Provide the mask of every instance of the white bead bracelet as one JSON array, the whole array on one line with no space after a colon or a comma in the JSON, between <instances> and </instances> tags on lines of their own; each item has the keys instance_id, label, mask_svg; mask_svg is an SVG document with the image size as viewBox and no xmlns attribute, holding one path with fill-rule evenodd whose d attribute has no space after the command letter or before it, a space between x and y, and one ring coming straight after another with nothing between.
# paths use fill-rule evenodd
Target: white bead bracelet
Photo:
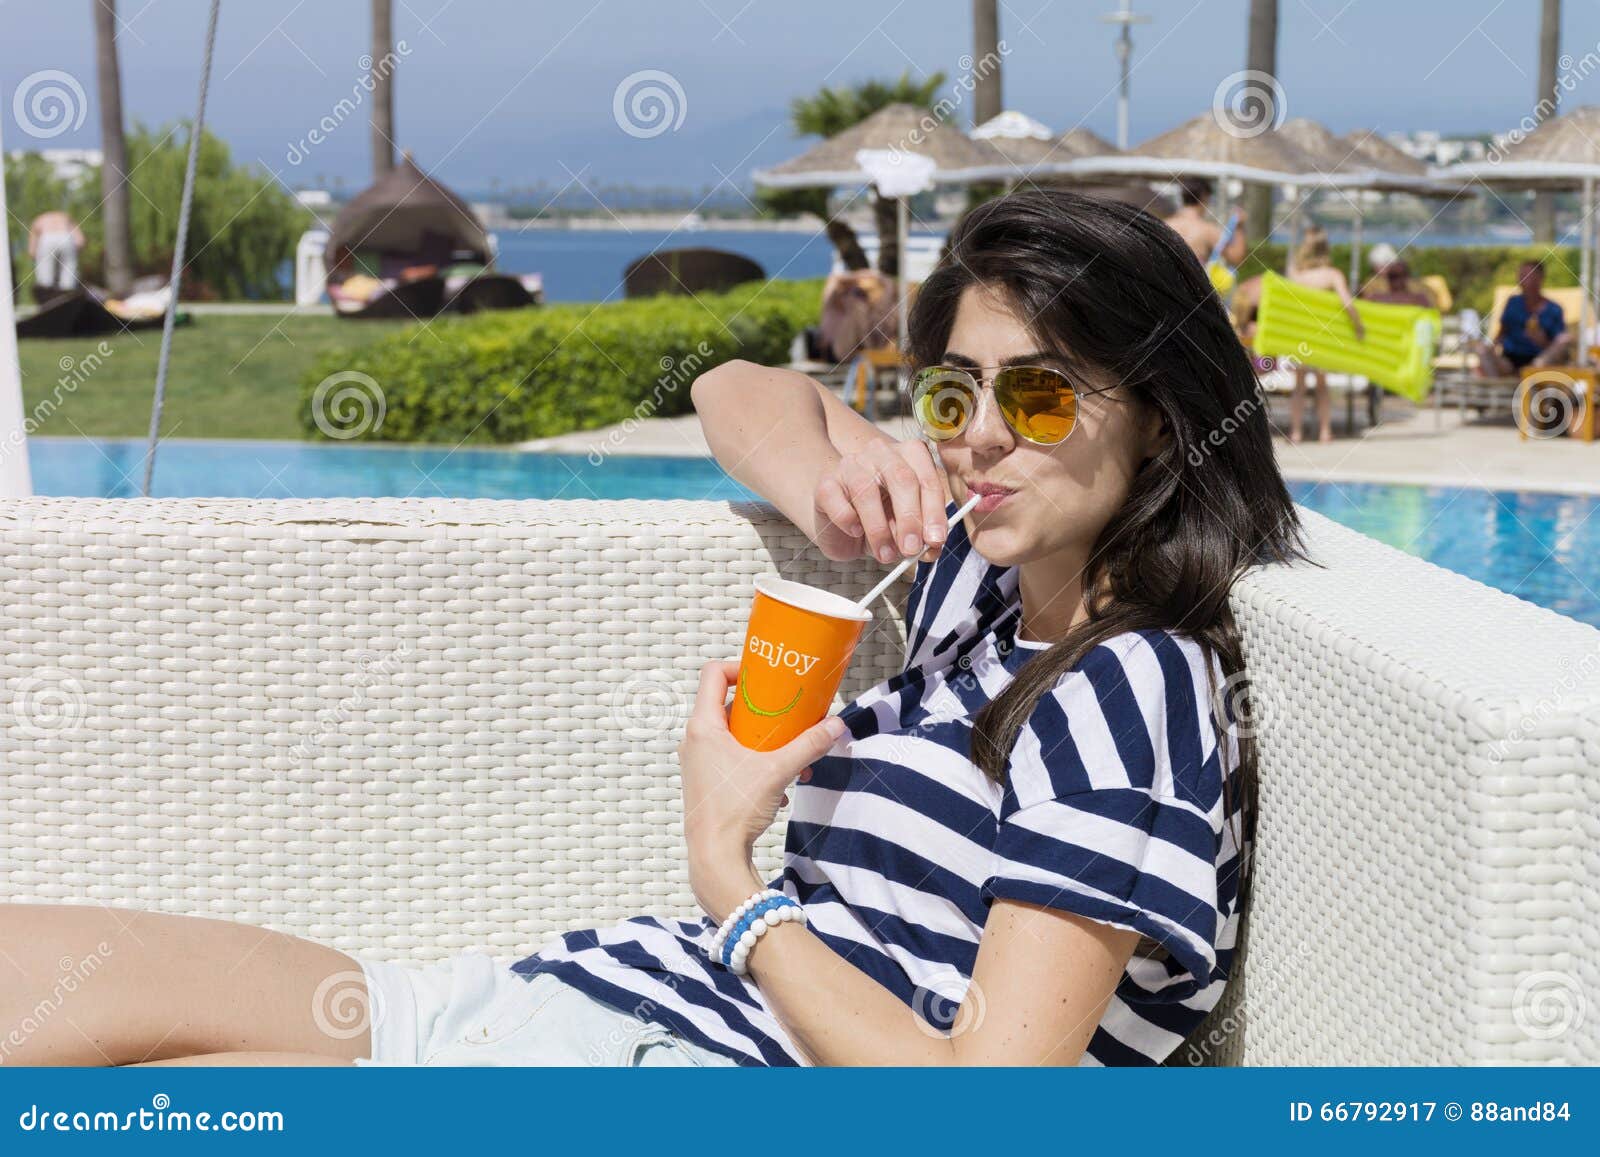
<instances>
[{"instance_id":1,"label":"white bead bracelet","mask_svg":"<svg viewBox=\"0 0 1600 1157\"><path fill-rule=\"evenodd\" d=\"M743 975L747 973L748 958L759 938L779 923L790 922L806 923L806 916L801 906L791 901L780 906L769 909L751 923L734 944L728 967L736 974Z\"/></svg>"}]
</instances>

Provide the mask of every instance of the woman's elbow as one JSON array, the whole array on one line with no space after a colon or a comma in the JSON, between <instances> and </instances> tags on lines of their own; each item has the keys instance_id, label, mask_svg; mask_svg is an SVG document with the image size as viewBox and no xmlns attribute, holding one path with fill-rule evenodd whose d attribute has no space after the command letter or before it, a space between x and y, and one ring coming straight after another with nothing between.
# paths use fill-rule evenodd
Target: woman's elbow
<instances>
[{"instance_id":1,"label":"woman's elbow","mask_svg":"<svg viewBox=\"0 0 1600 1157\"><path fill-rule=\"evenodd\" d=\"M736 378L754 368L753 363L736 359L718 365L697 376L692 383L690 391L691 401L697 413L704 416L708 409L716 404L718 398L726 393L728 385Z\"/></svg>"}]
</instances>

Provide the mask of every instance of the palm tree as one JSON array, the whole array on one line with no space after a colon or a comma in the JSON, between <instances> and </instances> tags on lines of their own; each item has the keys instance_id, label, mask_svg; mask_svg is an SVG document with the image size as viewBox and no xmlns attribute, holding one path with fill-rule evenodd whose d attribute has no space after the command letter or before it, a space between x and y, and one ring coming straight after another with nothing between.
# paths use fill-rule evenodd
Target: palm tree
<instances>
[{"instance_id":1,"label":"palm tree","mask_svg":"<svg viewBox=\"0 0 1600 1157\"><path fill-rule=\"evenodd\" d=\"M114 296L124 296L130 292L133 278L129 194L127 179L127 150L122 111L119 58L116 42L117 22L115 0L93 0L93 9L102 154L101 175L104 246L104 279L107 290Z\"/></svg>"},{"instance_id":2,"label":"palm tree","mask_svg":"<svg viewBox=\"0 0 1600 1157\"><path fill-rule=\"evenodd\" d=\"M372 0L371 7L372 108L371 131L373 177L376 181L394 169L394 114L392 72L393 59L392 0Z\"/></svg>"},{"instance_id":3,"label":"palm tree","mask_svg":"<svg viewBox=\"0 0 1600 1157\"><path fill-rule=\"evenodd\" d=\"M1252 72L1270 77L1276 78L1276 53L1278 30L1278 0L1251 0L1249 12L1247 55L1246 68ZM1268 185L1252 185L1245 190L1244 203L1252 235L1265 239L1270 235L1272 211L1272 187Z\"/></svg>"},{"instance_id":4,"label":"palm tree","mask_svg":"<svg viewBox=\"0 0 1600 1157\"><path fill-rule=\"evenodd\" d=\"M1001 113L1003 106L998 0L973 0L973 23L974 99L973 126L982 124Z\"/></svg>"},{"instance_id":5,"label":"palm tree","mask_svg":"<svg viewBox=\"0 0 1600 1157\"><path fill-rule=\"evenodd\" d=\"M873 80L853 86L821 89L813 96L794 99L791 108L791 122L797 134L833 137L891 104L907 103L930 109L945 81L945 73L935 73L922 80L913 80L908 72L893 82ZM872 195L875 224L879 240L879 270L889 277L898 277L899 255L897 224L898 199L880 197L875 190ZM851 227L827 214L825 207L821 215L828 220L828 234L848 268L862 268L866 263ZM852 255L860 264L851 265Z\"/></svg>"},{"instance_id":6,"label":"palm tree","mask_svg":"<svg viewBox=\"0 0 1600 1157\"><path fill-rule=\"evenodd\" d=\"M1542 121L1555 115L1559 97L1557 74L1560 51L1560 26L1561 0L1543 0L1539 47L1539 72L1535 106L1538 120ZM1555 240L1555 201L1553 192L1543 191L1536 193L1533 208L1533 238L1536 243L1549 244Z\"/></svg>"}]
</instances>

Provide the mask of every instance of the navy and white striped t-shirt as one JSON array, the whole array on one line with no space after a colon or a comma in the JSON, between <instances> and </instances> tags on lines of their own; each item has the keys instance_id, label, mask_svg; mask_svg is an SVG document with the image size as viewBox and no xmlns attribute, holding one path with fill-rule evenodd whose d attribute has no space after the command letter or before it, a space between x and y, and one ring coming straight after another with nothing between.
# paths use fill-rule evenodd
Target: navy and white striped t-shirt
<instances>
[{"instance_id":1,"label":"navy and white striped t-shirt","mask_svg":"<svg viewBox=\"0 0 1600 1157\"><path fill-rule=\"evenodd\" d=\"M991 900L1002 898L1050 907L1141 933L1141 940L1082 1060L1087 1065L1154 1064L1172 1054L1221 997L1237 935L1237 813L1224 815L1223 780L1239 762L1231 735L1221 745L1210 704L1221 673L1189 639L1162 632L1126 633L1094 649L1039 702L1013 750L1003 790L969 761L971 720L1043 645L1014 640L1020 611L1017 571L988 564L958 525L934 564L920 563L909 599L905 671L861 696L840 714L851 730L817 765L809 782L792 786L783 875L771 883L805 904L812 932L938 1028L951 1028L967 988ZM514 967L524 974L552 972L590 995L748 1065L807 1064L754 984L707 960L713 923L640 917L612 927L568 933Z\"/></svg>"}]
</instances>

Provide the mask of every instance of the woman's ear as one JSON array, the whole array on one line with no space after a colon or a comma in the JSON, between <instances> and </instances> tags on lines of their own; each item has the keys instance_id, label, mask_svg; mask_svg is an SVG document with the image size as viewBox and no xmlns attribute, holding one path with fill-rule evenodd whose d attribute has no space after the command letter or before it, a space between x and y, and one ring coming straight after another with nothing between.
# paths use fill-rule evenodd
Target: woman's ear
<instances>
[{"instance_id":1,"label":"woman's ear","mask_svg":"<svg viewBox=\"0 0 1600 1157\"><path fill-rule=\"evenodd\" d=\"M1166 414L1155 406L1145 405L1142 409L1140 425L1142 439L1143 457L1147 459L1156 458L1168 448L1172 440L1172 430Z\"/></svg>"}]
</instances>

